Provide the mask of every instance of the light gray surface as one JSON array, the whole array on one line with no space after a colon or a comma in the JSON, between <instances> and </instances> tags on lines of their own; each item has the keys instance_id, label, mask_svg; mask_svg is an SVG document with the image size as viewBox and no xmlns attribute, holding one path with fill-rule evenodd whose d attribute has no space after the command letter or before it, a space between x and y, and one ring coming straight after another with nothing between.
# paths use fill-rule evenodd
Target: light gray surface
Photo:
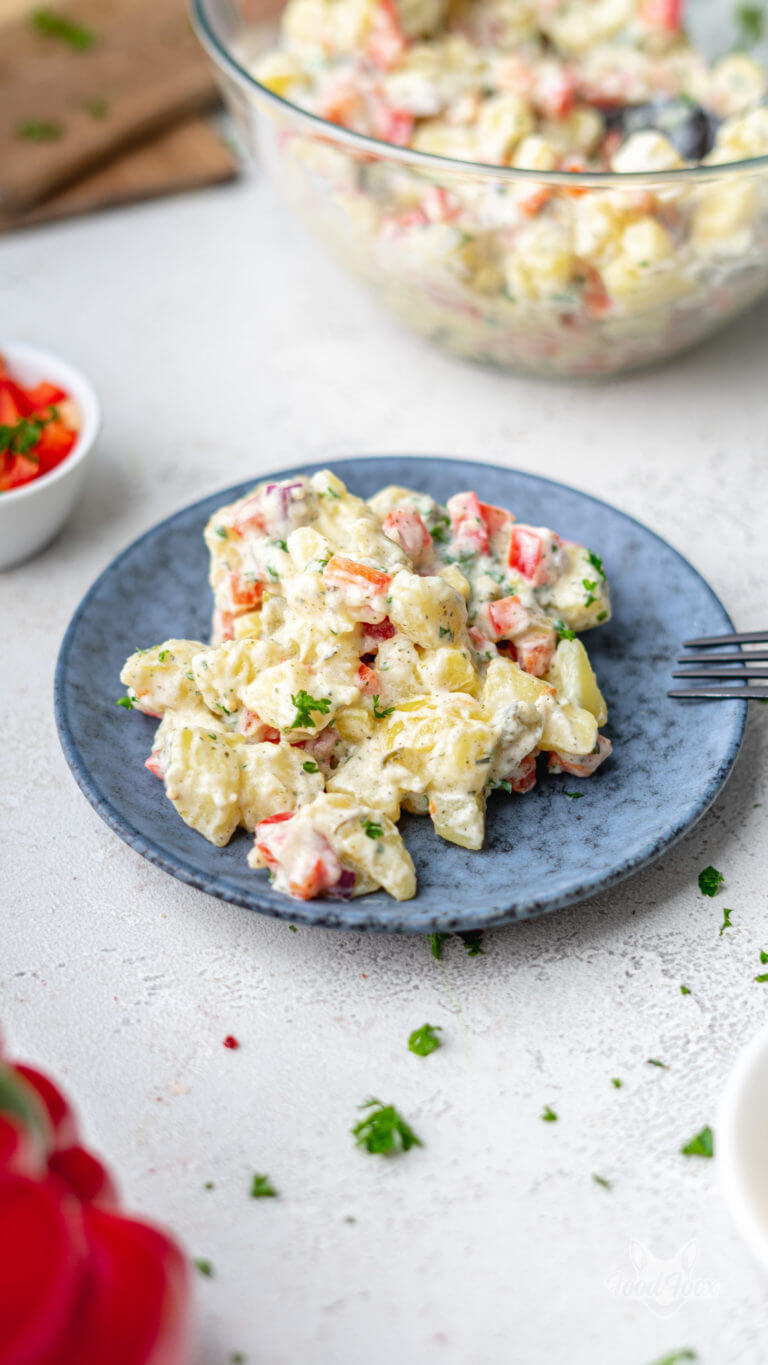
<instances>
[{"instance_id":1,"label":"light gray surface","mask_svg":"<svg viewBox=\"0 0 768 1365\"><path fill-rule=\"evenodd\" d=\"M171 1224L193 1254L211 1258L217 1277L199 1284L200 1362L217 1365L239 1348L252 1365L431 1365L642 1365L674 1347L695 1347L706 1365L763 1365L766 1294L716 1190L716 1163L679 1157L678 1146L712 1118L732 1057L764 1020L768 988L752 981L768 941L767 709L755 706L744 752L724 796L691 837L649 871L583 907L487 936L485 955L469 960L458 940L434 963L425 942L289 927L209 899L161 874L120 843L93 814L68 774L52 727L51 682L58 642L77 600L114 553L160 517L222 485L299 461L390 449L475 456L555 476L614 502L664 535L706 575L742 629L766 625L766 306L675 366L600 388L538 385L452 363L397 330L325 259L263 186L242 186L4 239L0 247L0 333L58 350L89 373L104 403L105 427L90 486L66 533L39 559L0 579L2 742L0 753L2 1026L11 1052L50 1067L76 1098L91 1142L109 1155L130 1204ZM426 1144L391 1164L354 1151L348 1129L369 1093L399 1104ZM445 1047L424 1061L406 1052L407 1033L425 1020L444 1026ZM711 902L699 896L695 874L710 861L726 874L726 888ZM250 1202L246 1193L252 1170L270 1171L282 1199ZM733 908L733 928L718 935L724 905ZM541 1123L542 1104L554 1106L560 1122ZM221 1046L230 1031L243 1042L237 1053ZM609 1192L591 1182L594 1171L615 1182ZM662 1286L653 1258L669 1261Z\"/></svg>"}]
</instances>

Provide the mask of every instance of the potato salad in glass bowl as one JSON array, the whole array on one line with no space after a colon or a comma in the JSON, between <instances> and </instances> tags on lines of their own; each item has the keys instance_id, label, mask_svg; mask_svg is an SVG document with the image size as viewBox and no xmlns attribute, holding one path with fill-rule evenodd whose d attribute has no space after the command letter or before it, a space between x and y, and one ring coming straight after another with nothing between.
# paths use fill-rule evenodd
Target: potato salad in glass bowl
<instances>
[{"instance_id":1,"label":"potato salad in glass bowl","mask_svg":"<svg viewBox=\"0 0 768 1365\"><path fill-rule=\"evenodd\" d=\"M173 638L130 655L120 676L128 691L120 704L160 719L148 763L184 822L221 847L241 827L255 835L248 863L268 870L276 889L302 899L357 896L381 887L401 901L416 894L416 872L396 824L403 810L430 817L437 835L468 850L483 847L487 795L498 789L514 800L530 791L547 771L589 778L610 754L606 706L579 634L610 619L610 597L600 555L545 528L518 523L511 510L482 502L473 491L456 491L442 505L426 494L390 485L366 502L350 493L332 471L267 483L213 515L205 530L215 607L211 643Z\"/></svg>"},{"instance_id":2,"label":"potato salad in glass bowl","mask_svg":"<svg viewBox=\"0 0 768 1365\"><path fill-rule=\"evenodd\" d=\"M768 81L763 63L734 45L759 38L759 24L735 30L732 7L721 0L698 0L684 16L680 0L291 0L262 23L272 1L193 0L198 30L215 63L242 134L290 200L339 258L411 327L459 356L541 375L604 376L660 359L703 338L768 288Z\"/></svg>"}]
</instances>

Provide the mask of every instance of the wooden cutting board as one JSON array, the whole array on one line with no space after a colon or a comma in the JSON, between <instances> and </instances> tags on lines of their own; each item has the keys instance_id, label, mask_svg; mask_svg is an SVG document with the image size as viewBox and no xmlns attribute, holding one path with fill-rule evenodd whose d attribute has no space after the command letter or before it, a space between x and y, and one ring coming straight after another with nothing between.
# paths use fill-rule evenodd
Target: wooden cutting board
<instances>
[{"instance_id":1,"label":"wooden cutting board","mask_svg":"<svg viewBox=\"0 0 768 1365\"><path fill-rule=\"evenodd\" d=\"M211 68L190 27L184 0L74 0L60 12L94 37L82 51L58 37L43 36L31 22L28 11L3 25L0 35L0 223L4 225L51 216L42 206L67 185L55 215L140 196L143 175L150 193L162 193L164 176L170 189L208 182L235 173L231 154L193 114L212 108L219 99ZM186 128L174 131L174 126L186 120Z\"/></svg>"}]
</instances>

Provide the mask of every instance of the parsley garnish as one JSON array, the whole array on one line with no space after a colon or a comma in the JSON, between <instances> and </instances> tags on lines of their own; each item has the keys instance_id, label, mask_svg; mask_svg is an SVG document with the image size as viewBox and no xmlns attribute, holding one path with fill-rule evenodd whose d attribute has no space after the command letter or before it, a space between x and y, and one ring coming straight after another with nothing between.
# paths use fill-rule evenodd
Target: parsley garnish
<instances>
[{"instance_id":1,"label":"parsley garnish","mask_svg":"<svg viewBox=\"0 0 768 1365\"><path fill-rule=\"evenodd\" d=\"M691 990L687 986L680 984L680 993L685 996L691 994Z\"/></svg>"},{"instance_id":2,"label":"parsley garnish","mask_svg":"<svg viewBox=\"0 0 768 1365\"><path fill-rule=\"evenodd\" d=\"M302 765L304 771L310 774L315 774L319 772L319 768L316 762L312 760L307 760Z\"/></svg>"},{"instance_id":3,"label":"parsley garnish","mask_svg":"<svg viewBox=\"0 0 768 1365\"><path fill-rule=\"evenodd\" d=\"M612 1182L598 1174L593 1173L592 1178L593 1182L602 1187L609 1190L612 1188Z\"/></svg>"},{"instance_id":4,"label":"parsley garnish","mask_svg":"<svg viewBox=\"0 0 768 1365\"><path fill-rule=\"evenodd\" d=\"M453 640L453 634L451 630L447 627L439 626L439 635L441 639L448 636Z\"/></svg>"},{"instance_id":5,"label":"parsley garnish","mask_svg":"<svg viewBox=\"0 0 768 1365\"><path fill-rule=\"evenodd\" d=\"M368 837L374 840L382 838L384 834L382 827L374 821L368 818L364 818L362 822L365 833Z\"/></svg>"},{"instance_id":6,"label":"parsley garnish","mask_svg":"<svg viewBox=\"0 0 768 1365\"><path fill-rule=\"evenodd\" d=\"M611 1083L614 1088L622 1088L623 1083L620 1078L615 1077L611 1079Z\"/></svg>"},{"instance_id":7,"label":"parsley garnish","mask_svg":"<svg viewBox=\"0 0 768 1365\"><path fill-rule=\"evenodd\" d=\"M442 957L442 952L443 944L449 936L447 933L442 933L436 932L429 935L430 944L433 957L439 961Z\"/></svg>"},{"instance_id":8,"label":"parsley garnish","mask_svg":"<svg viewBox=\"0 0 768 1365\"><path fill-rule=\"evenodd\" d=\"M230 1354L229 1361L229 1365L245 1365L246 1361L246 1357L244 1353L239 1351L235 1351Z\"/></svg>"},{"instance_id":9,"label":"parsley garnish","mask_svg":"<svg viewBox=\"0 0 768 1365\"><path fill-rule=\"evenodd\" d=\"M492 780L490 785L492 789L502 789L508 794L512 795L512 787L509 781L503 779L501 780Z\"/></svg>"},{"instance_id":10,"label":"parsley garnish","mask_svg":"<svg viewBox=\"0 0 768 1365\"><path fill-rule=\"evenodd\" d=\"M288 549L287 543L285 539L275 539L272 543L280 548L287 553Z\"/></svg>"},{"instance_id":11,"label":"parsley garnish","mask_svg":"<svg viewBox=\"0 0 768 1365\"><path fill-rule=\"evenodd\" d=\"M587 596L584 604L589 607L596 599L594 594L594 590L598 585L598 580L591 580L585 578L581 580L583 586L587 592Z\"/></svg>"},{"instance_id":12,"label":"parsley garnish","mask_svg":"<svg viewBox=\"0 0 768 1365\"><path fill-rule=\"evenodd\" d=\"M430 534L433 540L439 543L445 543L449 538L448 533L449 521L447 517L441 517L430 530Z\"/></svg>"},{"instance_id":13,"label":"parsley garnish","mask_svg":"<svg viewBox=\"0 0 768 1365\"><path fill-rule=\"evenodd\" d=\"M461 933L460 936L467 950L467 956L472 957L483 954L484 950L482 946L483 934L482 930L474 930Z\"/></svg>"},{"instance_id":14,"label":"parsley garnish","mask_svg":"<svg viewBox=\"0 0 768 1365\"><path fill-rule=\"evenodd\" d=\"M372 698L373 706L373 713L375 718L380 719L384 719L394 712L395 707L391 706L387 708L379 708L379 702L380 698L379 694L374 694Z\"/></svg>"},{"instance_id":15,"label":"parsley garnish","mask_svg":"<svg viewBox=\"0 0 768 1365\"><path fill-rule=\"evenodd\" d=\"M601 622L607 619L608 614L607 611L603 611L598 614L596 618L597 622Z\"/></svg>"},{"instance_id":16,"label":"parsley garnish","mask_svg":"<svg viewBox=\"0 0 768 1365\"><path fill-rule=\"evenodd\" d=\"M315 698L302 689L295 694L291 694L291 701L296 709L296 716L289 729L301 727L310 728L316 728L316 724L310 713L314 711L326 715L330 709L331 703L330 698Z\"/></svg>"},{"instance_id":17,"label":"parsley garnish","mask_svg":"<svg viewBox=\"0 0 768 1365\"><path fill-rule=\"evenodd\" d=\"M765 965L768 961L768 953L764 950L760 950L760 962Z\"/></svg>"},{"instance_id":18,"label":"parsley garnish","mask_svg":"<svg viewBox=\"0 0 768 1365\"><path fill-rule=\"evenodd\" d=\"M659 1068L668 1070L669 1066L661 1061L657 1059L652 1059L647 1059L647 1064Z\"/></svg>"},{"instance_id":19,"label":"parsley garnish","mask_svg":"<svg viewBox=\"0 0 768 1365\"><path fill-rule=\"evenodd\" d=\"M709 1158L713 1157L713 1133L710 1126L706 1126L687 1143L680 1148L681 1154L688 1156L698 1156Z\"/></svg>"},{"instance_id":20,"label":"parsley garnish","mask_svg":"<svg viewBox=\"0 0 768 1365\"><path fill-rule=\"evenodd\" d=\"M60 139L64 132L64 125L57 121L37 121L29 120L17 125L15 134L18 139L40 142L48 142Z\"/></svg>"},{"instance_id":21,"label":"parsley garnish","mask_svg":"<svg viewBox=\"0 0 768 1365\"><path fill-rule=\"evenodd\" d=\"M390 1155L400 1152L408 1151L412 1146L421 1145L421 1141L410 1126L402 1117L393 1105L385 1105L376 1098L371 1098L359 1107L363 1110L369 1110L368 1114L351 1129L358 1147L365 1148L370 1154Z\"/></svg>"},{"instance_id":22,"label":"parsley garnish","mask_svg":"<svg viewBox=\"0 0 768 1365\"><path fill-rule=\"evenodd\" d=\"M599 580L604 582L606 578L601 557L591 551L588 551L587 558L592 566L598 574Z\"/></svg>"},{"instance_id":23,"label":"parsley garnish","mask_svg":"<svg viewBox=\"0 0 768 1365\"><path fill-rule=\"evenodd\" d=\"M53 410L50 416L39 418L22 418L14 425L0 424L0 453L22 454L28 455L39 442L45 426L59 415Z\"/></svg>"},{"instance_id":24,"label":"parsley garnish","mask_svg":"<svg viewBox=\"0 0 768 1365\"><path fill-rule=\"evenodd\" d=\"M687 1362L699 1360L696 1352L689 1348L685 1348L671 1352L651 1363L651 1365L680 1365L681 1362Z\"/></svg>"},{"instance_id":25,"label":"parsley garnish","mask_svg":"<svg viewBox=\"0 0 768 1365\"><path fill-rule=\"evenodd\" d=\"M220 702L216 702L215 704L217 708L221 710L225 715L230 716L233 714L224 704Z\"/></svg>"},{"instance_id":26,"label":"parsley garnish","mask_svg":"<svg viewBox=\"0 0 768 1365\"><path fill-rule=\"evenodd\" d=\"M713 898L719 887L724 881L723 875L714 867L710 865L700 872L698 878L698 883L700 891L705 895Z\"/></svg>"},{"instance_id":27,"label":"parsley garnish","mask_svg":"<svg viewBox=\"0 0 768 1365\"><path fill-rule=\"evenodd\" d=\"M168 656L169 652L168 650L161 650L158 655L158 662L163 663Z\"/></svg>"},{"instance_id":28,"label":"parsley garnish","mask_svg":"<svg viewBox=\"0 0 768 1365\"><path fill-rule=\"evenodd\" d=\"M571 629L566 628L564 624L559 620L555 620L553 623L558 635L558 640L563 640L563 639L571 641L576 639L576 632Z\"/></svg>"},{"instance_id":29,"label":"parsley garnish","mask_svg":"<svg viewBox=\"0 0 768 1365\"><path fill-rule=\"evenodd\" d=\"M558 1116L554 1110L549 1105L545 1105L540 1116L543 1121L550 1122L558 1121Z\"/></svg>"},{"instance_id":30,"label":"parsley garnish","mask_svg":"<svg viewBox=\"0 0 768 1365\"><path fill-rule=\"evenodd\" d=\"M571 799L580 799L585 795L581 792L565 792L564 794Z\"/></svg>"},{"instance_id":31,"label":"parsley garnish","mask_svg":"<svg viewBox=\"0 0 768 1365\"><path fill-rule=\"evenodd\" d=\"M208 1278L212 1278L214 1274L214 1269L210 1260L203 1258L194 1258L193 1264L200 1274Z\"/></svg>"},{"instance_id":32,"label":"parsley garnish","mask_svg":"<svg viewBox=\"0 0 768 1365\"><path fill-rule=\"evenodd\" d=\"M723 915L724 915L723 922L719 931L719 936L722 936L726 928L732 927L731 920L732 909L724 908Z\"/></svg>"},{"instance_id":33,"label":"parsley garnish","mask_svg":"<svg viewBox=\"0 0 768 1365\"><path fill-rule=\"evenodd\" d=\"M129 696L125 696L116 700L115 704L125 709L129 710L134 708L134 702Z\"/></svg>"},{"instance_id":34,"label":"parsley garnish","mask_svg":"<svg viewBox=\"0 0 768 1365\"><path fill-rule=\"evenodd\" d=\"M441 1041L437 1036L436 1030L441 1031L440 1026L434 1027L427 1023L412 1031L408 1039L408 1049L416 1055L424 1057L429 1055L441 1045Z\"/></svg>"},{"instance_id":35,"label":"parsley garnish","mask_svg":"<svg viewBox=\"0 0 768 1365\"><path fill-rule=\"evenodd\" d=\"M228 533L227 528L221 525L217 525L214 529L215 534L220 538L226 540L228 537Z\"/></svg>"},{"instance_id":36,"label":"parsley garnish","mask_svg":"<svg viewBox=\"0 0 768 1365\"><path fill-rule=\"evenodd\" d=\"M83 102L83 108L94 120L101 120L107 116L109 109L108 101L105 98L98 96L87 97Z\"/></svg>"},{"instance_id":37,"label":"parsley garnish","mask_svg":"<svg viewBox=\"0 0 768 1365\"><path fill-rule=\"evenodd\" d=\"M214 1190L215 1186L214 1182L209 1180L209 1181L204 1182L204 1189L209 1190Z\"/></svg>"},{"instance_id":38,"label":"parsley garnish","mask_svg":"<svg viewBox=\"0 0 768 1365\"><path fill-rule=\"evenodd\" d=\"M737 46L743 49L750 49L757 45L763 37L765 26L765 11L761 6L746 4L740 4L734 8L734 19L738 29Z\"/></svg>"},{"instance_id":39,"label":"parsley garnish","mask_svg":"<svg viewBox=\"0 0 768 1365\"><path fill-rule=\"evenodd\" d=\"M277 1197L277 1192L273 1185L269 1176L265 1174L254 1173L251 1184L250 1193L250 1198Z\"/></svg>"},{"instance_id":40,"label":"parsley garnish","mask_svg":"<svg viewBox=\"0 0 768 1365\"><path fill-rule=\"evenodd\" d=\"M92 47L97 39L94 32L69 19L62 13L47 9L40 9L32 12L30 19L31 26L44 36L58 39L67 43L75 50L84 51Z\"/></svg>"},{"instance_id":41,"label":"parsley garnish","mask_svg":"<svg viewBox=\"0 0 768 1365\"><path fill-rule=\"evenodd\" d=\"M339 493L329 487L328 488L321 490L321 496L326 496L330 498L339 500L341 496Z\"/></svg>"}]
</instances>

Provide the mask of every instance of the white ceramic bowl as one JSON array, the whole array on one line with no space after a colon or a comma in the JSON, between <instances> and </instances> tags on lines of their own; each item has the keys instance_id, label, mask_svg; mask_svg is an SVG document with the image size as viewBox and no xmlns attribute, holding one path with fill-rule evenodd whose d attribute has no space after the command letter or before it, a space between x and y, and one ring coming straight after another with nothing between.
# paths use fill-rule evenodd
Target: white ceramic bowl
<instances>
[{"instance_id":1,"label":"white ceramic bowl","mask_svg":"<svg viewBox=\"0 0 768 1365\"><path fill-rule=\"evenodd\" d=\"M768 1274L768 1025L740 1053L725 1089L716 1130L717 1163L724 1194L741 1233L764 1271Z\"/></svg>"},{"instance_id":2,"label":"white ceramic bowl","mask_svg":"<svg viewBox=\"0 0 768 1365\"><path fill-rule=\"evenodd\" d=\"M82 425L77 440L70 454L51 472L19 488L0 493L0 570L8 569L39 552L54 538L72 511L81 491L100 426L100 407L93 388L79 371L58 357L30 345L0 340L0 352L6 360L11 375L26 387L47 380L64 388L71 395L79 410Z\"/></svg>"}]
</instances>

